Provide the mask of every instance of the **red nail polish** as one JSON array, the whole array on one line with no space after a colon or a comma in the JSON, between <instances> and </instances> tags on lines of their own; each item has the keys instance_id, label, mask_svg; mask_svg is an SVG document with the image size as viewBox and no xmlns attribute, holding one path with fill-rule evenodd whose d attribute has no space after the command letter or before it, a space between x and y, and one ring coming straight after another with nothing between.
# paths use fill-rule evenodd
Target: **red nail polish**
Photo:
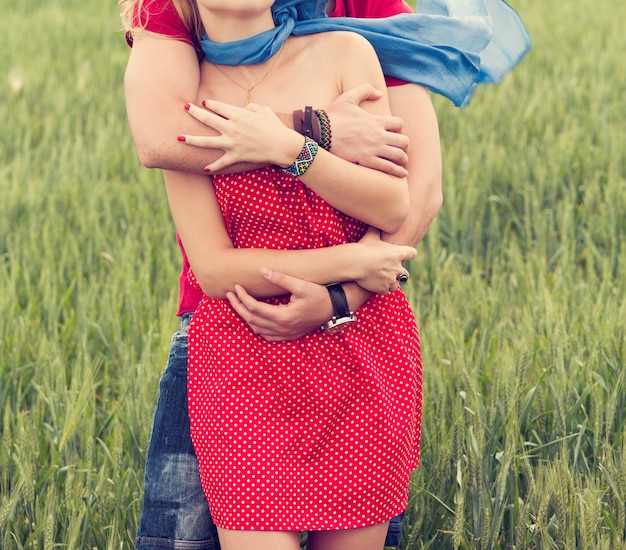
<instances>
[{"instance_id":1,"label":"red nail polish","mask_svg":"<svg viewBox=\"0 0 626 550\"><path fill-rule=\"evenodd\" d=\"M190 109L190 104L188 103L187 102L184 106L185 110L189 111Z\"/></svg>"},{"instance_id":2,"label":"red nail polish","mask_svg":"<svg viewBox=\"0 0 626 550\"><path fill-rule=\"evenodd\" d=\"M204 170L205 173L210 173L210 169L207 167L205 167Z\"/></svg>"},{"instance_id":3,"label":"red nail polish","mask_svg":"<svg viewBox=\"0 0 626 550\"><path fill-rule=\"evenodd\" d=\"M202 105L202 106L206 108L206 101L204 100L203 99L201 103Z\"/></svg>"},{"instance_id":4,"label":"red nail polish","mask_svg":"<svg viewBox=\"0 0 626 550\"><path fill-rule=\"evenodd\" d=\"M177 138L179 142L185 142L186 140L185 136L181 135L180 134Z\"/></svg>"}]
</instances>

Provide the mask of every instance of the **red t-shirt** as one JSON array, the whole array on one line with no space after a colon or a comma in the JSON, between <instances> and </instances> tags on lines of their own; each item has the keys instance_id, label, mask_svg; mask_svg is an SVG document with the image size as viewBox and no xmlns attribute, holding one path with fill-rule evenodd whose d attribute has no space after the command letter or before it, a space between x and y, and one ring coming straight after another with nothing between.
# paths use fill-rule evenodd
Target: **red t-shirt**
<instances>
[{"instance_id":1,"label":"red t-shirt","mask_svg":"<svg viewBox=\"0 0 626 550\"><path fill-rule=\"evenodd\" d=\"M411 7L402 0L337 0L335 8L330 15L332 17L338 17L345 16L367 18L382 18L403 13L413 13ZM405 84L405 82L394 77L385 76L387 86L395 86Z\"/></svg>"},{"instance_id":2,"label":"red t-shirt","mask_svg":"<svg viewBox=\"0 0 626 550\"><path fill-rule=\"evenodd\" d=\"M179 40L196 47L192 36L184 24L171 0L146 0L142 7L141 13L137 13L136 5L133 15L133 26L137 27L141 27L151 32ZM129 46L132 46L132 35L127 33L126 38Z\"/></svg>"},{"instance_id":3,"label":"red t-shirt","mask_svg":"<svg viewBox=\"0 0 626 550\"><path fill-rule=\"evenodd\" d=\"M142 26L148 31L173 38L192 45L197 49L192 36L183 23L171 0L145 0L141 14L135 14L133 21L134 26ZM382 18L402 13L412 13L411 7L402 0L336 0L336 6L330 16L335 17L345 16L369 18ZM188 283L187 275L189 268L189 263L181 242L178 237L178 241L183 257L183 265L179 280L180 287L178 315L194 312L202 297L202 292ZM392 77L386 77L387 86L401 85L405 82ZM132 46L132 36L127 33L127 42Z\"/></svg>"},{"instance_id":4,"label":"red t-shirt","mask_svg":"<svg viewBox=\"0 0 626 550\"><path fill-rule=\"evenodd\" d=\"M149 31L183 41L193 45L193 39L180 18L171 0L145 0L141 14L135 13L133 20L134 26L143 26ZM411 7L402 0L337 0L335 8L329 16L334 17L346 16L368 18L382 18L403 13L412 13Z\"/></svg>"}]
</instances>

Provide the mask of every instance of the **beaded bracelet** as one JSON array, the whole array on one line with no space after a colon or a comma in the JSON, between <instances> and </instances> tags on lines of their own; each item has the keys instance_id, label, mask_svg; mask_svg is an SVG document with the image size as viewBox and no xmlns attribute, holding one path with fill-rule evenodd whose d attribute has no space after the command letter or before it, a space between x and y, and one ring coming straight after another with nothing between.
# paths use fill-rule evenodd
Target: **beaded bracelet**
<instances>
[{"instance_id":1,"label":"beaded bracelet","mask_svg":"<svg viewBox=\"0 0 626 550\"><path fill-rule=\"evenodd\" d=\"M330 120L326 111L318 108L315 112L319 121L320 127L321 128L320 133L319 145L327 151L330 151L332 144L332 136Z\"/></svg>"},{"instance_id":2,"label":"beaded bracelet","mask_svg":"<svg viewBox=\"0 0 626 550\"><path fill-rule=\"evenodd\" d=\"M296 177L302 176L308 169L311 165L318 151L318 143L309 137L305 137L303 147L293 164L282 169L283 171Z\"/></svg>"}]
</instances>

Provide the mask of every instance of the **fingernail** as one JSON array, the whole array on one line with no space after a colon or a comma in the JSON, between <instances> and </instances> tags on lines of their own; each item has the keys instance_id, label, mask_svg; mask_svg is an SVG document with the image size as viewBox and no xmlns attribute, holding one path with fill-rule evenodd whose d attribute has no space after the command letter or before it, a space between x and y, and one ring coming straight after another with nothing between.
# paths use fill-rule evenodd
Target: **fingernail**
<instances>
[{"instance_id":1,"label":"fingernail","mask_svg":"<svg viewBox=\"0 0 626 550\"><path fill-rule=\"evenodd\" d=\"M201 103L203 107L206 107L206 101L204 100L203 99Z\"/></svg>"},{"instance_id":2,"label":"fingernail","mask_svg":"<svg viewBox=\"0 0 626 550\"><path fill-rule=\"evenodd\" d=\"M185 110L189 111L190 109L190 104L188 103L187 102L184 106Z\"/></svg>"},{"instance_id":3,"label":"fingernail","mask_svg":"<svg viewBox=\"0 0 626 550\"><path fill-rule=\"evenodd\" d=\"M207 167L205 167L204 170L205 173L210 173L211 170Z\"/></svg>"},{"instance_id":4,"label":"fingernail","mask_svg":"<svg viewBox=\"0 0 626 550\"><path fill-rule=\"evenodd\" d=\"M181 135L180 134L177 138L179 142L185 142L186 140L185 136Z\"/></svg>"}]
</instances>

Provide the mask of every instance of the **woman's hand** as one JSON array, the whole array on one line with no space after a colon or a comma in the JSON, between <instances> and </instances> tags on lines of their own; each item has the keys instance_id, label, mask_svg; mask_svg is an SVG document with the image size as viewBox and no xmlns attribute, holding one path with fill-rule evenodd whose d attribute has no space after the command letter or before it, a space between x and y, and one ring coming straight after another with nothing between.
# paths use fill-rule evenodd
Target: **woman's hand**
<instances>
[{"instance_id":1,"label":"woman's hand","mask_svg":"<svg viewBox=\"0 0 626 550\"><path fill-rule=\"evenodd\" d=\"M415 247L394 245L385 242L380 239L380 231L370 228L358 244L363 248L364 272L362 276L355 279L355 282L365 289L378 294L386 294L397 289L399 285L398 276L406 272L402 262L411 261L417 254Z\"/></svg>"},{"instance_id":2,"label":"woman's hand","mask_svg":"<svg viewBox=\"0 0 626 550\"><path fill-rule=\"evenodd\" d=\"M218 131L220 135L214 136L195 136L183 135L178 138L188 144L213 149L220 149L225 152L219 159L206 167L205 172L214 173L240 162L276 164L283 167L288 166L294 161L302 148L303 138L296 132L287 128L270 108L251 103L243 108L212 100L206 100L202 102L204 109L192 104L184 106L194 118Z\"/></svg>"}]
</instances>

